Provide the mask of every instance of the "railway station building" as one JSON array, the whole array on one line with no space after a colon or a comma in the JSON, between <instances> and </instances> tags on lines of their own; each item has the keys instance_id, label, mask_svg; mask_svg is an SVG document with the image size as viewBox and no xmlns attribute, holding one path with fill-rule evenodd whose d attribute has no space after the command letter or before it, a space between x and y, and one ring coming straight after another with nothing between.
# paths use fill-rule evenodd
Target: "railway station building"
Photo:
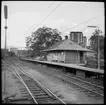
<instances>
[{"instance_id":1,"label":"railway station building","mask_svg":"<svg viewBox=\"0 0 106 105\"><path fill-rule=\"evenodd\" d=\"M52 46L45 50L42 50L48 53L47 54L47 61L63 62L65 63L80 64L85 64L86 62L85 57L85 53L88 52L93 52L93 51L86 48L86 37L83 37L83 36L82 32L72 32L70 33L70 37L68 40L68 36L65 36L65 39L60 41L61 42L58 42Z\"/></svg>"}]
</instances>

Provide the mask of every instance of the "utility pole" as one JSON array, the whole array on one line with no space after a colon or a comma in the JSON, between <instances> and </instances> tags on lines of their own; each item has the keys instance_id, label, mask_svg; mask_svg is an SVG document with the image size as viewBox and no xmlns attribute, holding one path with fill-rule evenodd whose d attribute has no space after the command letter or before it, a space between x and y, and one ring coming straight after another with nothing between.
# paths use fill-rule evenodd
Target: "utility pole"
<instances>
[{"instance_id":1,"label":"utility pole","mask_svg":"<svg viewBox=\"0 0 106 105\"><path fill-rule=\"evenodd\" d=\"M99 43L99 34L98 36L98 69L100 69L100 54Z\"/></svg>"},{"instance_id":2,"label":"utility pole","mask_svg":"<svg viewBox=\"0 0 106 105\"><path fill-rule=\"evenodd\" d=\"M98 69L100 69L100 52L99 45L100 47L99 40L99 33L98 35ZM97 26L86 26L88 27L97 28L99 31L99 27Z\"/></svg>"}]
</instances>

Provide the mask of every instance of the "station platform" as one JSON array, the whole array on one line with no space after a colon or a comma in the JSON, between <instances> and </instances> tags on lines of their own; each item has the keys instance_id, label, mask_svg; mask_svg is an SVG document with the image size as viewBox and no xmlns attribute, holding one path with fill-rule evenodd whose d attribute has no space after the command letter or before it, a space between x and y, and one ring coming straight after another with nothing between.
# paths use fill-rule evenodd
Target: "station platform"
<instances>
[{"instance_id":1,"label":"station platform","mask_svg":"<svg viewBox=\"0 0 106 105\"><path fill-rule=\"evenodd\" d=\"M22 58L22 60L31 61L38 62L39 63L50 64L64 67L72 68L84 71L88 71L97 73L102 74L104 74L104 70L102 69L98 69L85 67L75 64L71 64L63 63L55 62L43 61L30 59Z\"/></svg>"}]
</instances>

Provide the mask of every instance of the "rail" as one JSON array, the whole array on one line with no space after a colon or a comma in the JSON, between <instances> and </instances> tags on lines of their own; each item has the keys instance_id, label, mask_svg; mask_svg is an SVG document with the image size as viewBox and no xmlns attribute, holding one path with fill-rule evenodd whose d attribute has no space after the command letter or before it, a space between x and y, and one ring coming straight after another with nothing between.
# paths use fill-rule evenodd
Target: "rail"
<instances>
[{"instance_id":1,"label":"rail","mask_svg":"<svg viewBox=\"0 0 106 105\"><path fill-rule=\"evenodd\" d=\"M31 80L36 82L38 86L44 90L51 98L56 99L55 101L58 100L58 102L62 104L67 104L59 98L48 89L46 88L48 87L46 87L38 81L36 80L34 79L36 78L33 78L28 74L23 70L25 69L23 69L18 65L14 63L17 67L21 69L20 73L21 71L22 75L23 73L25 77L25 75L28 76L30 79L31 77ZM33 94L29 89L27 85L26 85L24 80L23 80L21 75L20 77L20 75L15 69L15 71L17 74L20 79L21 77L21 80L27 89L29 91L31 92L29 92L36 104L38 104L37 100L36 102L36 97L35 98ZM16 68L12 65L12 66L14 69ZM13 63L12 61L11 63ZM36 94L34 95L36 96ZM55 102L54 101L54 103L55 103Z\"/></svg>"}]
</instances>

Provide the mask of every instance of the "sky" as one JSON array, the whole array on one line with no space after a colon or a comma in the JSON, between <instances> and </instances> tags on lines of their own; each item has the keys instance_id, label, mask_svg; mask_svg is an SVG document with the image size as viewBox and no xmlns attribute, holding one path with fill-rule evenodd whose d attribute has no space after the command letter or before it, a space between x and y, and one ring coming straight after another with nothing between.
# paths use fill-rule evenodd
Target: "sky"
<instances>
[{"instance_id":1,"label":"sky","mask_svg":"<svg viewBox=\"0 0 106 105\"><path fill-rule=\"evenodd\" d=\"M69 36L69 33L72 31L82 31L84 36L87 36L87 41L95 30L95 28L87 28L88 25L98 26L101 31L102 29L103 34L105 34L104 27L105 27L104 24L104 2L74 2L68 1L70 2L60 1L2 1L1 18L1 47L4 48L5 42L5 31L4 26L5 28L4 9L4 5L7 5L8 9L8 13L7 26L8 26L7 33L7 46L18 47L24 47L26 46L25 41L25 37L30 36L32 32L43 26L46 26L54 29L56 28L62 33L61 35L64 40L64 36L67 35ZM38 27L35 26L39 25L38 26ZM79 24L82 23L84 24Z\"/></svg>"}]
</instances>

